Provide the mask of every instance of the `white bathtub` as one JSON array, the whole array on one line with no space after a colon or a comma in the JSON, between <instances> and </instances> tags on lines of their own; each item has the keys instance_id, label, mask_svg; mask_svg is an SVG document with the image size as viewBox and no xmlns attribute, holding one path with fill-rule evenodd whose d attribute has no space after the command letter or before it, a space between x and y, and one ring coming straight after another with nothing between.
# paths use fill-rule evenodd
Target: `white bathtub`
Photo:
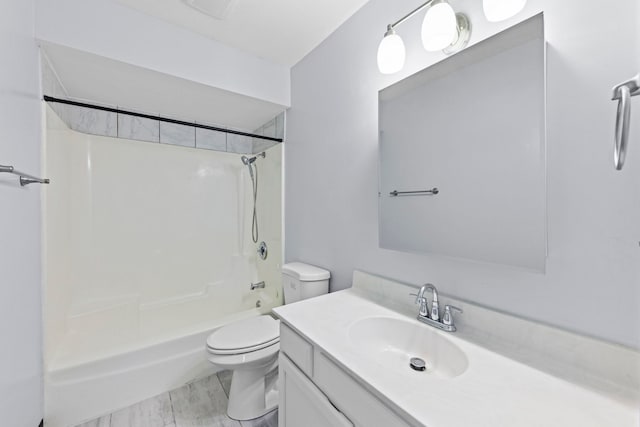
<instances>
[{"instance_id":1,"label":"white bathtub","mask_svg":"<svg viewBox=\"0 0 640 427\"><path fill-rule=\"evenodd\" d=\"M200 323L187 332L185 328L173 330L173 337L167 335L161 340L139 340L129 346L108 344L104 348L111 348L110 352L101 355L92 350L74 352L74 357L64 357L47 367L45 375L45 426L50 427L64 427L73 426L156 395L179 387L189 382L215 373L213 366L207 361L205 346L207 336L215 329L232 321L266 313L278 302L265 292L257 291L246 305L254 306L212 321ZM87 321L87 330L94 330L94 322ZM258 298L261 302L261 308L255 308L255 302ZM118 310L112 310L110 316L118 316ZM84 342L89 347L92 339ZM74 343L78 347L83 343ZM71 335L77 338L78 334ZM161 308L155 307L153 311Z\"/></svg>"}]
</instances>

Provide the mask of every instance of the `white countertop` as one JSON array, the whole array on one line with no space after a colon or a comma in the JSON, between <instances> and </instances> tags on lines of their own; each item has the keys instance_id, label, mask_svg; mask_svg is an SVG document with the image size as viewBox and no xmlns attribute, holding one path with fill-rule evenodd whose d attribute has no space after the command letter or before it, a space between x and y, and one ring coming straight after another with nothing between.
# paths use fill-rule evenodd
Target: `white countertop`
<instances>
[{"instance_id":1,"label":"white countertop","mask_svg":"<svg viewBox=\"0 0 640 427\"><path fill-rule=\"evenodd\" d=\"M431 327L367 299L367 293L356 289L350 289L276 308L272 310L280 319L314 344L396 412L408 420L416 420L427 427L479 427L483 426L528 427L554 426L581 427L636 427L640 425L639 405L604 395L555 377L456 337L455 333L437 331L456 345L466 354L469 364L465 372L453 379L417 372L400 375L392 369L386 369L373 358L367 359L351 342L348 332L352 323L367 317L388 317L402 319L435 330Z\"/></svg>"}]
</instances>

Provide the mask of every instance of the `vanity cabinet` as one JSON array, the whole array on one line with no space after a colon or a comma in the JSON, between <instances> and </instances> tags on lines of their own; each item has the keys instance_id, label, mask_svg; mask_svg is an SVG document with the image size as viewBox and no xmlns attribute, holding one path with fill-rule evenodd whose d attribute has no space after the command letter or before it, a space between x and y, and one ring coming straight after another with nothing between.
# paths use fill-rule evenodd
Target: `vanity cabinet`
<instances>
[{"instance_id":1,"label":"vanity cabinet","mask_svg":"<svg viewBox=\"0 0 640 427\"><path fill-rule=\"evenodd\" d=\"M339 411L332 404L329 400L285 355L281 354L279 358L280 391L279 414L279 427L326 427L330 426L341 427L354 427L352 423Z\"/></svg>"},{"instance_id":2,"label":"vanity cabinet","mask_svg":"<svg viewBox=\"0 0 640 427\"><path fill-rule=\"evenodd\" d=\"M318 348L281 321L281 335L279 365L279 427L370 427L374 426L403 427L412 425L402 419L334 362Z\"/></svg>"}]
</instances>

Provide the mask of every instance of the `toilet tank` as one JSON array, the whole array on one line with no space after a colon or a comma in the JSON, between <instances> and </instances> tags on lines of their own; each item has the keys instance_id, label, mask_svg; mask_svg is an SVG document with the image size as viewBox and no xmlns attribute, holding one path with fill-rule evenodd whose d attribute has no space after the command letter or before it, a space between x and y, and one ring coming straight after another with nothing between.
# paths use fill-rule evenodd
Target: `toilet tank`
<instances>
[{"instance_id":1,"label":"toilet tank","mask_svg":"<svg viewBox=\"0 0 640 427\"><path fill-rule=\"evenodd\" d=\"M328 293L329 285L330 272L324 269L311 265L298 262L284 264L282 267L282 273L284 296L284 302L287 304Z\"/></svg>"}]
</instances>

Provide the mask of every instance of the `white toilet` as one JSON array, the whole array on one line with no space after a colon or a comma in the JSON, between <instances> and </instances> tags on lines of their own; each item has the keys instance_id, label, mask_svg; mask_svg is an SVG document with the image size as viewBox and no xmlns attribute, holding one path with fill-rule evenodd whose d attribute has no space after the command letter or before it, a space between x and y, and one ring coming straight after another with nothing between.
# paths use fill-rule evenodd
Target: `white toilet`
<instances>
[{"instance_id":1,"label":"white toilet","mask_svg":"<svg viewBox=\"0 0 640 427\"><path fill-rule=\"evenodd\" d=\"M208 360L222 370L233 370L232 379L227 411L228 416L237 420L247 420L259 417L275 409L278 403L277 374L279 343L279 321L268 315L262 315L228 324L213 332L207 339L207 348L209 355ZM285 305L290 303L328 293L329 271L310 265L297 262L283 265L282 274Z\"/></svg>"}]
</instances>

